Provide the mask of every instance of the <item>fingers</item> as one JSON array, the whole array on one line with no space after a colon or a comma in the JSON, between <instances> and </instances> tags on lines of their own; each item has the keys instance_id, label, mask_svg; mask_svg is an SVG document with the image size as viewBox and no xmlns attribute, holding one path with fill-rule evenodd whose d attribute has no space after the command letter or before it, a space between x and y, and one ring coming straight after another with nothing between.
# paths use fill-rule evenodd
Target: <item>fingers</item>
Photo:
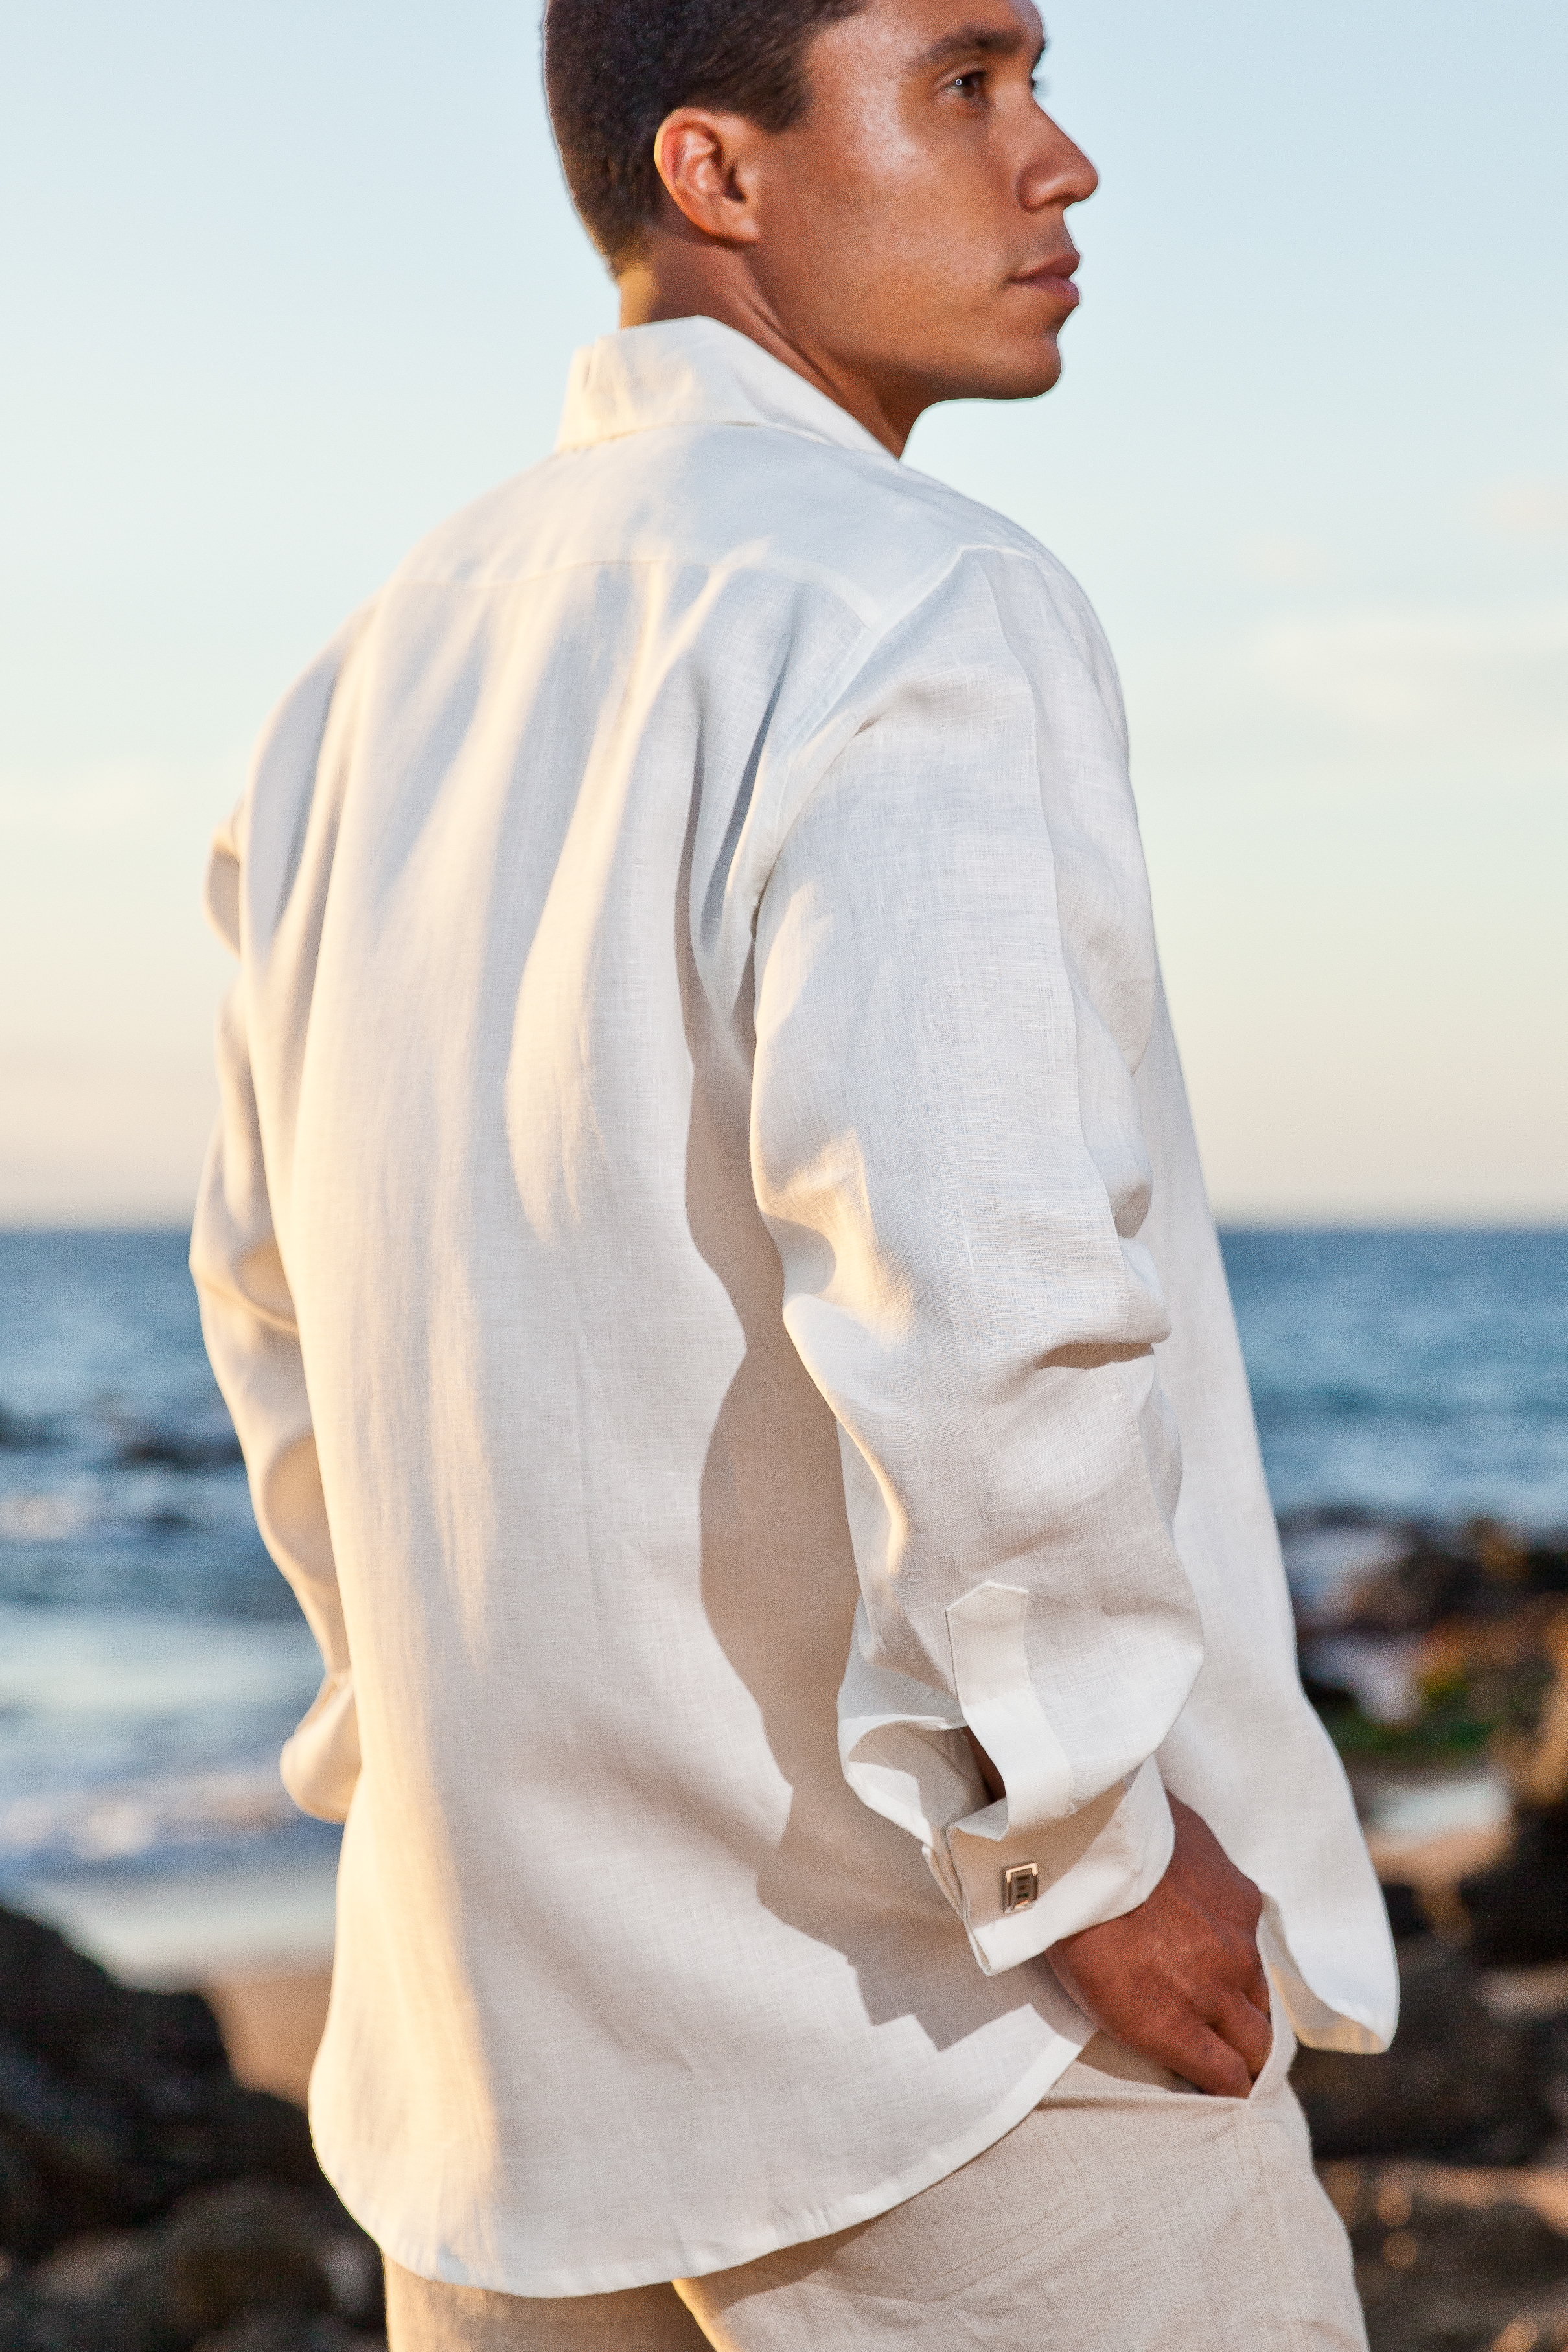
<instances>
[{"instance_id":1,"label":"fingers","mask_svg":"<svg viewBox=\"0 0 1568 2352\"><path fill-rule=\"evenodd\" d=\"M1263 2071L1273 2042L1269 2016L1250 2000L1238 1998L1224 2003L1210 2023L1210 2028L1240 2057L1247 2071L1249 2084Z\"/></svg>"},{"instance_id":2,"label":"fingers","mask_svg":"<svg viewBox=\"0 0 1568 2352\"><path fill-rule=\"evenodd\" d=\"M1170 2040L1163 2060L1208 2095L1246 2099L1267 2063L1272 2045L1270 2019L1249 2000L1236 1997L1224 2000L1208 2021L1192 2024Z\"/></svg>"},{"instance_id":3,"label":"fingers","mask_svg":"<svg viewBox=\"0 0 1568 2352\"><path fill-rule=\"evenodd\" d=\"M1198 2027L1175 2069L1200 2090L1211 2095L1245 2099L1252 2088L1253 2077L1245 2060L1232 2045L1210 2027Z\"/></svg>"},{"instance_id":4,"label":"fingers","mask_svg":"<svg viewBox=\"0 0 1568 2352\"><path fill-rule=\"evenodd\" d=\"M1099 2026L1214 2095L1245 2099L1268 2060L1272 2040L1269 1987L1255 1937L1263 1900L1256 1885L1232 1864L1200 1816L1173 1800L1177 1836L1170 1864L1153 1892L1135 1910L1064 1938L1046 1955L1069 1994Z\"/></svg>"}]
</instances>

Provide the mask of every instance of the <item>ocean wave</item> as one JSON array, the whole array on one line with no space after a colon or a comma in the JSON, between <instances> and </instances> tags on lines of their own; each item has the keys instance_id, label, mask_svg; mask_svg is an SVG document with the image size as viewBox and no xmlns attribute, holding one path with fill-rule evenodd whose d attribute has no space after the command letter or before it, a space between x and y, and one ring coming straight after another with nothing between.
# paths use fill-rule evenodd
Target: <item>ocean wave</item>
<instances>
[{"instance_id":1,"label":"ocean wave","mask_svg":"<svg viewBox=\"0 0 1568 2352\"><path fill-rule=\"evenodd\" d=\"M0 1451L25 1452L47 1450L62 1442L58 1425L47 1418L12 1411L0 1404Z\"/></svg>"},{"instance_id":2,"label":"ocean wave","mask_svg":"<svg viewBox=\"0 0 1568 2352\"><path fill-rule=\"evenodd\" d=\"M180 1534L207 1528L245 1528L248 1513L242 1513L243 1496L217 1498L215 1507L203 1508L200 1500L183 1496L175 1506L160 1491L139 1495L90 1477L52 1486L31 1484L0 1489L0 1544L22 1546L58 1546L92 1535L124 1540Z\"/></svg>"},{"instance_id":3,"label":"ocean wave","mask_svg":"<svg viewBox=\"0 0 1568 2352\"><path fill-rule=\"evenodd\" d=\"M217 1399L202 1402L184 1414L150 1414L131 1409L120 1398L105 1397L74 1412L52 1414L24 1411L0 1402L0 1453L42 1453L68 1449L86 1463L128 1468L154 1465L181 1473L241 1466L243 1455L229 1416Z\"/></svg>"},{"instance_id":4,"label":"ocean wave","mask_svg":"<svg viewBox=\"0 0 1568 2352\"><path fill-rule=\"evenodd\" d=\"M258 1535L243 1475L231 1471L209 1473L199 1478L155 1468L99 1473L79 1471L50 1480L17 1475L15 1456L0 1464L0 1601L35 1604L216 1610L225 1614L287 1616L293 1605Z\"/></svg>"},{"instance_id":5,"label":"ocean wave","mask_svg":"<svg viewBox=\"0 0 1568 2352\"><path fill-rule=\"evenodd\" d=\"M122 1437L115 1448L114 1460L121 1466L157 1465L181 1471L194 1471L241 1465L244 1459L238 1441L232 1429L195 1431L150 1425Z\"/></svg>"},{"instance_id":6,"label":"ocean wave","mask_svg":"<svg viewBox=\"0 0 1568 2352\"><path fill-rule=\"evenodd\" d=\"M10 1544L52 1544L67 1542L88 1528L96 1516L93 1497L68 1488L26 1489L0 1494L0 1542Z\"/></svg>"},{"instance_id":7,"label":"ocean wave","mask_svg":"<svg viewBox=\"0 0 1568 2352\"><path fill-rule=\"evenodd\" d=\"M16 1795L0 1803L0 1872L37 1871L114 1863L147 1863L195 1849L245 1847L294 1827L301 1820L279 1780L275 1759L176 1780L132 1780L74 1790L47 1790Z\"/></svg>"},{"instance_id":8,"label":"ocean wave","mask_svg":"<svg viewBox=\"0 0 1568 2352\"><path fill-rule=\"evenodd\" d=\"M1295 1425L1320 1429L1334 1423L1405 1424L1427 1431L1457 1426L1471 1430L1489 1421L1500 1430L1561 1427L1563 1416L1562 1401L1548 1393L1500 1398L1479 1384L1475 1390L1442 1392L1420 1384L1327 1382L1321 1384L1274 1385L1265 1379L1253 1383L1254 1407L1260 1423L1271 1429Z\"/></svg>"}]
</instances>

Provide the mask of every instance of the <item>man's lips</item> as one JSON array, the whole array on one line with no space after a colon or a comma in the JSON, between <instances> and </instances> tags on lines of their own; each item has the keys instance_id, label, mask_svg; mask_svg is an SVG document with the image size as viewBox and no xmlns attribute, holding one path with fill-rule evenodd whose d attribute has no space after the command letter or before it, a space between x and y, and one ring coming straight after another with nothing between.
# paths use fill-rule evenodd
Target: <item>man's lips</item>
<instances>
[{"instance_id":1,"label":"man's lips","mask_svg":"<svg viewBox=\"0 0 1568 2352\"><path fill-rule=\"evenodd\" d=\"M1070 309L1077 306L1081 298L1079 289L1072 282L1073 274L1079 265L1080 255L1069 247L1062 252L1014 275L1011 282L1051 295Z\"/></svg>"}]
</instances>

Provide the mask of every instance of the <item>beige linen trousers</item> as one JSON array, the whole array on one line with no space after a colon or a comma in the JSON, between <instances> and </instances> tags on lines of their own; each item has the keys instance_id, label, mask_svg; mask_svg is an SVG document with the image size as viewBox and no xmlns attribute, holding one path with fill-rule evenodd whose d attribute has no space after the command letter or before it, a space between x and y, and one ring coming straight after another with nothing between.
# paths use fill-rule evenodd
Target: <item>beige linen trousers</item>
<instances>
[{"instance_id":1,"label":"beige linen trousers","mask_svg":"<svg viewBox=\"0 0 1568 2352\"><path fill-rule=\"evenodd\" d=\"M1207 2097L1100 2033L1021 2125L959 2170L873 2221L708 2276L613 2294L540 2300L426 2281L387 2263L389 2352L1366 2352L1346 2234L1313 2174L1305 2123L1287 2077L1296 2042L1277 2003L1274 2048L1247 2101Z\"/></svg>"}]
</instances>

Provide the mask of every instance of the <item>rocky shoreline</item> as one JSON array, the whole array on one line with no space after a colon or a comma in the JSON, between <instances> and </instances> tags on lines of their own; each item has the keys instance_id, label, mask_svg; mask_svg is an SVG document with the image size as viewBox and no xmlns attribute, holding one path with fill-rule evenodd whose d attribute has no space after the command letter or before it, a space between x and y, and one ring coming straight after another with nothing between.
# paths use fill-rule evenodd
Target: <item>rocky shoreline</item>
<instances>
[{"instance_id":1,"label":"rocky shoreline","mask_svg":"<svg viewBox=\"0 0 1568 2352\"><path fill-rule=\"evenodd\" d=\"M1558 2352L1568 2345L1568 1547L1479 1520L1462 1529L1381 1522L1351 1511L1308 1514L1283 1525L1306 1686L1342 1754L1369 1820L1391 1788L1440 1794L1479 1774L1496 1782L1501 1815L1484 1865L1466 1867L1462 1835L1412 1848L1405 1876L1396 1855L1379 1853L1403 1979L1401 2029L1390 2053L1368 2060L1304 2051L1293 2070L1325 2182L1351 2231L1373 2352Z\"/></svg>"},{"instance_id":2,"label":"rocky shoreline","mask_svg":"<svg viewBox=\"0 0 1568 2352\"><path fill-rule=\"evenodd\" d=\"M195 1995L144 1992L120 1986L48 1928L0 1910L0 2352L379 2352L383 2344L379 2258L319 2173L299 2107L234 2081L211 2010ZM1531 2004L1531 1975L1488 1970L1452 1935L1436 1931L1407 1890L1389 1890L1405 1997L1401 2033L1389 2054L1370 2060L1303 2050L1293 2071L1327 2187L1351 2231L1373 2352L1561 2352L1568 2339L1568 1981L1552 1999Z\"/></svg>"},{"instance_id":3,"label":"rocky shoreline","mask_svg":"<svg viewBox=\"0 0 1568 2352\"><path fill-rule=\"evenodd\" d=\"M1506 1791L1506 1813L1487 1866L1454 1875L1426 1868L1385 1886L1401 1967L1404 2020L1393 2051L1373 2060L1303 2051L1293 2072L1326 2186L1351 2231L1373 2352L1568 2352L1568 1548L1523 1540L1484 1521L1457 1533L1326 1512L1285 1524L1307 1684L1370 1811L1385 1784L1447 1786L1484 1770ZM321 2176L300 2108L235 2080L214 2012L198 1995L139 1991L118 1983L47 1927L0 1909L0 2352L375 2352L384 2346L379 2257Z\"/></svg>"},{"instance_id":4,"label":"rocky shoreline","mask_svg":"<svg viewBox=\"0 0 1568 2352\"><path fill-rule=\"evenodd\" d=\"M213 2011L198 1995L142 1991L120 1985L47 1927L0 1909L0 2352L373 2352L383 2344L379 2256L319 2173L303 2113L294 2105L235 2081Z\"/></svg>"}]
</instances>

